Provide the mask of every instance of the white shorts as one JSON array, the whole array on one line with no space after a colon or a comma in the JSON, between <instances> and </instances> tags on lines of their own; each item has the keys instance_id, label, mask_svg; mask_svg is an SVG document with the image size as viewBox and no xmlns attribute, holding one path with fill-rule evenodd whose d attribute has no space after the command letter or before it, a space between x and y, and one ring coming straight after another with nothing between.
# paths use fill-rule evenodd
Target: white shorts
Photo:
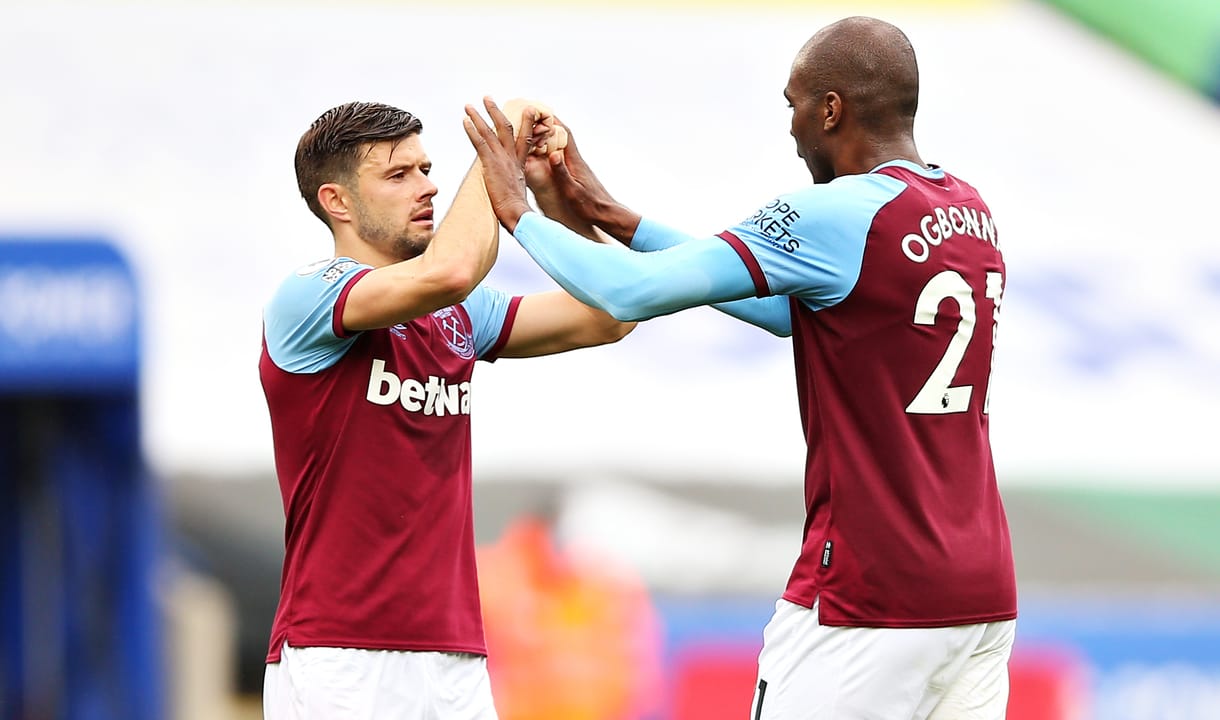
<instances>
[{"instance_id":1,"label":"white shorts","mask_svg":"<svg viewBox=\"0 0 1220 720\"><path fill-rule=\"evenodd\" d=\"M263 704L265 720L497 720L485 657L463 653L417 652L321 647L292 648L286 642L282 648L280 662L266 665Z\"/></svg>"},{"instance_id":2,"label":"white shorts","mask_svg":"<svg viewBox=\"0 0 1220 720\"><path fill-rule=\"evenodd\" d=\"M1008 695L1008 664L1015 633L1015 620L952 627L901 629L822 626L818 621L817 602L811 610L781 599L777 602L775 614L764 630L764 643L759 658L759 677L749 720L857 720L883 718L887 720L1004 720Z\"/></svg>"}]
</instances>

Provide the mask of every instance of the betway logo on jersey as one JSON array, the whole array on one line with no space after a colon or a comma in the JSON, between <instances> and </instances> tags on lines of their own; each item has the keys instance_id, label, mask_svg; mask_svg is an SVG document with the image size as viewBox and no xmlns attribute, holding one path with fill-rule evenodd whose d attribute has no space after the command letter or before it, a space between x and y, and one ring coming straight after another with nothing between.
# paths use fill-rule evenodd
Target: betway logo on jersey
<instances>
[{"instance_id":1,"label":"betway logo on jersey","mask_svg":"<svg viewBox=\"0 0 1220 720\"><path fill-rule=\"evenodd\" d=\"M424 381L408 378L400 378L393 373L385 370L385 360L373 359L366 400L379 405L391 405L397 402L407 411L439 416L459 414L470 415L470 381L450 386L444 377L430 376Z\"/></svg>"}]
</instances>

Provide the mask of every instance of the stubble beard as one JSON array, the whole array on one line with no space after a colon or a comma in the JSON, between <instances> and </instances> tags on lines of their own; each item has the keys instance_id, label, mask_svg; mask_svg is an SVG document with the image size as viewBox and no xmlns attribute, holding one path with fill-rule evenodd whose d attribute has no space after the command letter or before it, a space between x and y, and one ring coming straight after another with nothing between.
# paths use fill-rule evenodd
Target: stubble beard
<instances>
[{"instance_id":1,"label":"stubble beard","mask_svg":"<svg viewBox=\"0 0 1220 720\"><path fill-rule=\"evenodd\" d=\"M370 245L387 252L400 261L417 257L425 251L431 240L434 232L420 228L397 227L385 217L374 217L363 203L357 203L355 209L361 238Z\"/></svg>"}]
</instances>

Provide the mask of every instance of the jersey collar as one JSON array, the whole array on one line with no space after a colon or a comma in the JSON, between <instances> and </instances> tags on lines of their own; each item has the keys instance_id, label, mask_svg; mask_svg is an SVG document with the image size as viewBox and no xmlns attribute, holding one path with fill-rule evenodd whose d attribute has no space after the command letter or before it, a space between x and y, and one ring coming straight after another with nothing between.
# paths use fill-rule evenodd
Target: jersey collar
<instances>
[{"instance_id":1,"label":"jersey collar","mask_svg":"<svg viewBox=\"0 0 1220 720\"><path fill-rule=\"evenodd\" d=\"M935 180L939 180L944 178L944 170L938 166L932 165L927 168L907 160L897 159L896 160L888 161L873 168L870 173L876 172L887 167L899 167L927 178Z\"/></svg>"}]
</instances>

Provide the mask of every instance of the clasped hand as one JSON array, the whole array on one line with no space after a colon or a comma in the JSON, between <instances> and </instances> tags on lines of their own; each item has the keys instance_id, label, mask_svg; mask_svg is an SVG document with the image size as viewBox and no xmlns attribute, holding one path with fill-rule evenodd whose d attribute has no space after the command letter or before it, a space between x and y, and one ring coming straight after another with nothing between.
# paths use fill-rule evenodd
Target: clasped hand
<instances>
[{"instance_id":1,"label":"clasped hand","mask_svg":"<svg viewBox=\"0 0 1220 720\"><path fill-rule=\"evenodd\" d=\"M570 131L560 123L549 110L518 100L508 101L503 112L490 98L484 98L484 104L495 127L490 127L472 106L467 106L466 130L483 166L485 185L497 217L504 227L512 232L522 214L530 210L525 189L532 190L546 214L588 237L605 241L606 237L597 233L595 227L607 222L618 226L618 215L625 211L608 193L582 158ZM530 133L520 132L515 138L509 117L519 115L521 128L530 127ZM563 133L564 149L548 152L558 133ZM628 239L635 226L631 222L624 234Z\"/></svg>"}]
</instances>

